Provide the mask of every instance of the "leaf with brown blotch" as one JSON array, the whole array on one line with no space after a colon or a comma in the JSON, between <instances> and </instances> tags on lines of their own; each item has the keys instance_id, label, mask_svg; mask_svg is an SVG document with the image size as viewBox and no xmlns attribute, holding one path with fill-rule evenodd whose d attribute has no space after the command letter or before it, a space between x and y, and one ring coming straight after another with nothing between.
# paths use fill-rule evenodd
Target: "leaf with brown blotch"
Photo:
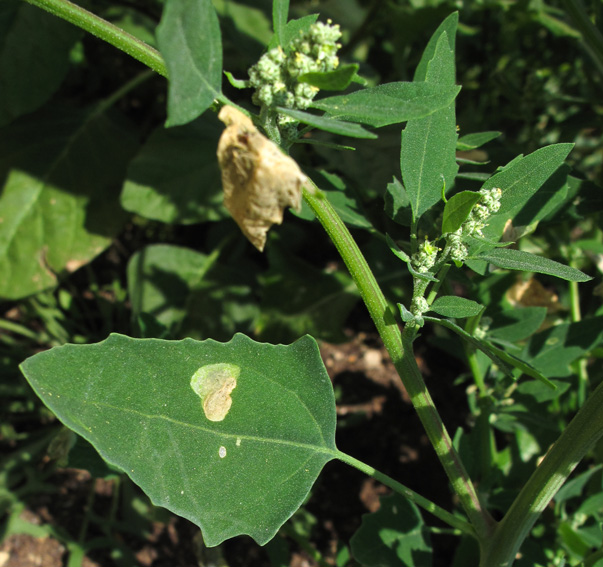
<instances>
[{"instance_id":1,"label":"leaf with brown blotch","mask_svg":"<svg viewBox=\"0 0 603 567\"><path fill-rule=\"evenodd\" d=\"M290 207L298 211L301 207L302 189L307 179L294 160L282 153L279 147L259 132L247 116L232 106L224 106L219 113L219 119L227 126L220 138L217 154L221 170L224 193L224 204L247 238L258 250L263 251L268 230L274 224L282 224L284 207Z\"/></svg>"}]
</instances>

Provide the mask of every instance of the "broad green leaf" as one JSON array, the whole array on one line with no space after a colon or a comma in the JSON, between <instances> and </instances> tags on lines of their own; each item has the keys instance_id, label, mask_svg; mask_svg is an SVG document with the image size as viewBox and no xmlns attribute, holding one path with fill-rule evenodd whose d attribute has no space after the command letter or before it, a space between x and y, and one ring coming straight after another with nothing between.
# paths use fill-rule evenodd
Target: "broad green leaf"
<instances>
[{"instance_id":1,"label":"broad green leaf","mask_svg":"<svg viewBox=\"0 0 603 567\"><path fill-rule=\"evenodd\" d=\"M603 316L599 316L572 323L563 323L531 336L522 353L521 357L547 377L562 377L571 375L570 364L603 342Z\"/></svg>"},{"instance_id":2,"label":"broad green leaf","mask_svg":"<svg viewBox=\"0 0 603 567\"><path fill-rule=\"evenodd\" d=\"M457 142L457 151L469 151L478 148L495 139L501 135L501 132L495 131L486 131L484 132L479 132L465 135L459 138Z\"/></svg>"},{"instance_id":3,"label":"broad green leaf","mask_svg":"<svg viewBox=\"0 0 603 567\"><path fill-rule=\"evenodd\" d=\"M328 116L319 116L303 111L278 107L278 112L310 126L329 132L350 137L372 139L376 139L377 135L365 129L357 124L334 119Z\"/></svg>"},{"instance_id":4,"label":"broad green leaf","mask_svg":"<svg viewBox=\"0 0 603 567\"><path fill-rule=\"evenodd\" d=\"M486 237L494 239L500 238L508 219L514 219L532 198L536 199L535 204L537 209L541 208L548 199L547 195L538 195L538 191L563 163L574 144L555 144L535 151L525 157L521 156L515 159L499 172L492 176L483 184L482 189L489 189L497 187L502 190L501 205L499 211L488 219L488 225L483 231ZM527 224L525 220L520 224Z\"/></svg>"},{"instance_id":5,"label":"broad green leaf","mask_svg":"<svg viewBox=\"0 0 603 567\"><path fill-rule=\"evenodd\" d=\"M169 336L177 338L183 337L228 339L238 330L252 328L258 313L257 303L252 287L255 283L253 266L238 261L236 267L222 266L216 262L219 249L208 255L186 248L164 244L146 246L131 258L127 268L128 288L134 318L147 327L156 327L155 321L169 331Z\"/></svg>"},{"instance_id":6,"label":"broad green leaf","mask_svg":"<svg viewBox=\"0 0 603 567\"><path fill-rule=\"evenodd\" d=\"M436 299L430 307L430 311L437 313L442 316L453 318L462 318L471 317L477 315L483 310L483 306L476 302L465 298L453 296L444 296Z\"/></svg>"},{"instance_id":7,"label":"broad green leaf","mask_svg":"<svg viewBox=\"0 0 603 567\"><path fill-rule=\"evenodd\" d=\"M461 89L455 85L438 85L423 83L397 82L364 89L349 94L330 97L314 101L311 107L326 111L330 117L353 121L375 127L380 127L430 115L440 109L449 106Z\"/></svg>"},{"instance_id":8,"label":"broad green leaf","mask_svg":"<svg viewBox=\"0 0 603 567\"><path fill-rule=\"evenodd\" d=\"M55 285L61 275L75 271L108 247L126 219L118 200L118 188L125 173L126 166L135 149L135 141L130 129L100 113L54 107L20 118L0 131L0 177L3 181L0 199L0 297L15 299L29 295Z\"/></svg>"},{"instance_id":9,"label":"broad green leaf","mask_svg":"<svg viewBox=\"0 0 603 567\"><path fill-rule=\"evenodd\" d=\"M474 206L481 198L481 194L471 191L463 191L456 194L449 199L444 208L442 226L442 234L456 232L469 216Z\"/></svg>"},{"instance_id":10,"label":"broad green leaf","mask_svg":"<svg viewBox=\"0 0 603 567\"><path fill-rule=\"evenodd\" d=\"M8 23L0 37L0 126L7 124L16 118L37 109L51 97L61 84L70 67L69 52L76 41L81 35L81 31L71 24L24 2L12 2L2 1L1 16L6 19Z\"/></svg>"},{"instance_id":11,"label":"broad green leaf","mask_svg":"<svg viewBox=\"0 0 603 567\"><path fill-rule=\"evenodd\" d=\"M403 183L410 200L414 219L418 220L426 211L440 200L443 187L447 189L452 187L458 168L456 161L456 144L457 136L454 103L424 118L409 121L402 134L400 161ZM433 58L427 66L426 84L439 88L449 88L454 86L455 74L454 51L450 46L448 35L444 31L439 38Z\"/></svg>"},{"instance_id":12,"label":"broad green leaf","mask_svg":"<svg viewBox=\"0 0 603 567\"><path fill-rule=\"evenodd\" d=\"M273 0L273 7L272 11L273 17L273 26L274 34L278 42L278 44L282 46L282 39L287 22L289 9L289 0Z\"/></svg>"},{"instance_id":13,"label":"broad green leaf","mask_svg":"<svg viewBox=\"0 0 603 567\"><path fill-rule=\"evenodd\" d=\"M545 307L524 307L520 309L511 309L503 311L492 316L493 321L488 330L488 335L497 339L510 342L514 342L525 339L537 331L545 320L547 311Z\"/></svg>"},{"instance_id":14,"label":"broad green leaf","mask_svg":"<svg viewBox=\"0 0 603 567\"><path fill-rule=\"evenodd\" d=\"M336 70L325 72L312 72L303 74L298 77L298 82L307 83L320 89L327 90L337 91L346 89L351 83L359 68L358 64L340 65Z\"/></svg>"},{"instance_id":15,"label":"broad green leaf","mask_svg":"<svg viewBox=\"0 0 603 567\"><path fill-rule=\"evenodd\" d=\"M260 277L262 297L259 315L255 330L263 340L292 340L309 332L318 339L334 343L342 342L346 339L343 331L347 319L359 300L358 293L349 275L345 272L319 270L308 263L291 255L289 251L273 245L268 252L269 270Z\"/></svg>"},{"instance_id":16,"label":"broad green leaf","mask_svg":"<svg viewBox=\"0 0 603 567\"><path fill-rule=\"evenodd\" d=\"M417 507L398 493L380 499L381 505L378 511L370 514L365 514L362 518L362 524L350 540L353 557L365 567L425 567L432 564L432 549L429 531L425 525Z\"/></svg>"},{"instance_id":17,"label":"broad green leaf","mask_svg":"<svg viewBox=\"0 0 603 567\"><path fill-rule=\"evenodd\" d=\"M218 220L228 215L222 205L223 198L221 176L216 157L216 148L223 129L213 113L184 126L168 129L160 127L153 132L129 166L126 180L122 188L121 202L123 207L144 217L172 224L187 224Z\"/></svg>"},{"instance_id":18,"label":"broad green leaf","mask_svg":"<svg viewBox=\"0 0 603 567\"><path fill-rule=\"evenodd\" d=\"M546 258L523 251L506 248L495 248L472 258L488 262L501 268L546 274L570 281L583 282L591 280L591 277L576 269Z\"/></svg>"},{"instance_id":19,"label":"broad green leaf","mask_svg":"<svg viewBox=\"0 0 603 567\"><path fill-rule=\"evenodd\" d=\"M336 420L333 390L315 341L307 335L292 345L260 344L240 334L228 342L182 340L136 339L114 334L101 343L90 345L67 345L34 355L20 366L35 392L63 423L90 442L106 461L123 470L154 502L200 526L206 544L212 547L229 538L246 533L261 545L267 543L302 503L324 465L337 455L334 439ZM216 407L226 410L223 420L214 422ZM230 394L224 389L228 379Z\"/></svg>"},{"instance_id":20,"label":"broad green leaf","mask_svg":"<svg viewBox=\"0 0 603 567\"><path fill-rule=\"evenodd\" d=\"M195 119L211 106L215 98L221 94L222 65L222 50L220 29L216 12L210 0L167 0L164 9L161 21L157 29L157 38L159 49L166 62L169 76L168 101L167 106L168 117L166 125L173 126L185 124Z\"/></svg>"},{"instance_id":21,"label":"broad green leaf","mask_svg":"<svg viewBox=\"0 0 603 567\"><path fill-rule=\"evenodd\" d=\"M500 358L488 342L477 338L472 335L455 323L447 319L442 319L425 315L424 318L427 321L438 324L451 330L454 332L467 342L482 352L499 367L499 369L507 375L513 378L512 367Z\"/></svg>"}]
</instances>

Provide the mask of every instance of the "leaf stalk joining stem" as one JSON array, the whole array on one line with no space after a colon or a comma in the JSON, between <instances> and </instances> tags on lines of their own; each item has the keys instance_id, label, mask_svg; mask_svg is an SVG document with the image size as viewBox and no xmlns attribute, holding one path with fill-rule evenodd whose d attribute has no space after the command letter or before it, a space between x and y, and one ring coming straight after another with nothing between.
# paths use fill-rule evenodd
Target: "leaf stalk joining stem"
<instances>
[{"instance_id":1,"label":"leaf stalk joining stem","mask_svg":"<svg viewBox=\"0 0 603 567\"><path fill-rule=\"evenodd\" d=\"M343 222L320 190L315 187L314 193L304 189L304 198L319 220L339 252L356 284L381 337L399 374L429 438L452 485L461 502L480 541L488 537L495 525L494 521L486 510L481 505L475 489L444 425L424 382L412 352L412 337L403 337L396 320L374 276L356 243Z\"/></svg>"}]
</instances>

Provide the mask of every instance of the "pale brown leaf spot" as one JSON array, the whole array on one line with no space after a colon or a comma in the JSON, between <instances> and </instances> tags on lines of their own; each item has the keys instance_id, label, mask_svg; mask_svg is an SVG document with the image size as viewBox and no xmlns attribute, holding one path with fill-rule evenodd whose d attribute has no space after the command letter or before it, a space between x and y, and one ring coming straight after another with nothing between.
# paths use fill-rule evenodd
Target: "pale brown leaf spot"
<instances>
[{"instance_id":1,"label":"pale brown leaf spot","mask_svg":"<svg viewBox=\"0 0 603 567\"><path fill-rule=\"evenodd\" d=\"M278 147L258 131L248 117L233 107L224 105L219 114L219 119L227 126L220 138L217 154L221 170L224 193L224 204L245 235L258 250L262 251L265 245L267 233L272 224L282 224L284 207L290 207L298 211L301 207L302 189L307 179L294 160L282 153Z\"/></svg>"},{"instance_id":2,"label":"pale brown leaf spot","mask_svg":"<svg viewBox=\"0 0 603 567\"><path fill-rule=\"evenodd\" d=\"M192 376L190 384L192 389L201 399L204 412L208 420L213 421L222 421L228 413L232 405L231 393L236 387L237 383L237 379L240 373L240 367L234 364L222 363L211 364L200 367Z\"/></svg>"}]
</instances>

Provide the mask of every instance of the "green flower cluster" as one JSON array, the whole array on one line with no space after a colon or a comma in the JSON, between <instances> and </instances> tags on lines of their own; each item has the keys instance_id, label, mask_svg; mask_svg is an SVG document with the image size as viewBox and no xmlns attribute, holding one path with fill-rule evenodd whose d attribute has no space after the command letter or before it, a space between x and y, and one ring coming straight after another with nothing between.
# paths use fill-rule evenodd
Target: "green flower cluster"
<instances>
[{"instance_id":1,"label":"green flower cluster","mask_svg":"<svg viewBox=\"0 0 603 567\"><path fill-rule=\"evenodd\" d=\"M412 265L417 272L424 273L429 271L435 263L437 258L439 249L431 242L426 237L424 242L420 244L418 252L413 255L412 260Z\"/></svg>"},{"instance_id":2,"label":"green flower cluster","mask_svg":"<svg viewBox=\"0 0 603 567\"><path fill-rule=\"evenodd\" d=\"M337 41L342 35L338 25L333 25L329 19L326 24L319 22L312 24L310 28L292 40L286 53L280 46L265 53L249 71L250 85L256 89L252 98L254 103L263 107L282 107L302 110L308 108L319 89L298 80L301 75L312 72L327 72L336 69L339 63L336 53L341 46ZM294 119L281 115L278 120L279 126L295 123Z\"/></svg>"},{"instance_id":3,"label":"green flower cluster","mask_svg":"<svg viewBox=\"0 0 603 567\"><path fill-rule=\"evenodd\" d=\"M480 191L481 197L479 201L473 208L468 218L458 230L448 236L448 242L450 246L450 259L461 262L467 257L468 251L467 247L463 242L463 237L474 236L483 237L482 229L487 225L487 219L500 209L500 201L502 194L501 188L481 189Z\"/></svg>"}]
</instances>

